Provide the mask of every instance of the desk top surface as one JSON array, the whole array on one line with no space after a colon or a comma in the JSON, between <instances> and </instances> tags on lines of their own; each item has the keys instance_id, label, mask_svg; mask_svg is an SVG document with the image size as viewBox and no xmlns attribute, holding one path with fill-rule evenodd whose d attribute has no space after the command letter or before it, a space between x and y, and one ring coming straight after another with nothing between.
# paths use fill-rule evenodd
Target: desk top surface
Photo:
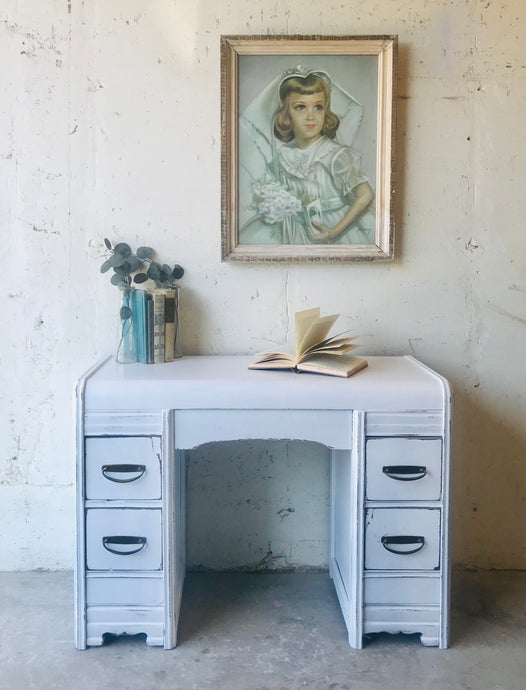
<instances>
[{"instance_id":1,"label":"desk top surface","mask_svg":"<svg viewBox=\"0 0 526 690\"><path fill-rule=\"evenodd\" d=\"M96 365L79 380L79 390L84 396L85 410L234 409L295 409L440 410L447 404L449 389L446 380L411 357L366 357L369 366L349 378L343 378L306 373L295 374L291 371L248 370L252 356L186 356L174 362L150 365L140 364L119 364L110 358Z\"/></svg>"}]
</instances>

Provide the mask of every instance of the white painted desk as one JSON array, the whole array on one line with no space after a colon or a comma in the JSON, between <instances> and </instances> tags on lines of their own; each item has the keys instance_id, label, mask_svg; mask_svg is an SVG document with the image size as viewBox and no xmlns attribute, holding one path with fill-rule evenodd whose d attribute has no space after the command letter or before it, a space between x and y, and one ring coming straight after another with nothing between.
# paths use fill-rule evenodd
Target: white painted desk
<instances>
[{"instance_id":1,"label":"white painted desk","mask_svg":"<svg viewBox=\"0 0 526 690\"><path fill-rule=\"evenodd\" d=\"M410 357L370 357L368 367L349 379L285 372L248 370L249 356L186 357L176 362L156 365L131 364L120 365L109 359L95 366L80 379L77 389L77 497L76 646L101 645L104 633L127 634L146 633L148 644L174 648L185 572L185 451L206 442L240 439L294 439L316 441L331 448L331 544L329 565L352 647L360 650L364 633L386 632L420 633L423 644L448 647L449 563L448 535L450 391L446 380Z\"/></svg>"}]
</instances>

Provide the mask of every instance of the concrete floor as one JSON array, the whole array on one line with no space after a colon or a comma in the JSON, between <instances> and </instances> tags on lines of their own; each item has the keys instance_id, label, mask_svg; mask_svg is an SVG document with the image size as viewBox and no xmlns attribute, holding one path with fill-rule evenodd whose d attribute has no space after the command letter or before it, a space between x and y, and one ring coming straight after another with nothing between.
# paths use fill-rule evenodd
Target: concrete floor
<instances>
[{"instance_id":1,"label":"concrete floor","mask_svg":"<svg viewBox=\"0 0 526 690\"><path fill-rule=\"evenodd\" d=\"M0 573L0 690L106 690L299 690L401 690L521 690L526 687L526 572L455 573L453 580L452 637L450 650L421 647L417 636L372 635L361 652L347 647L346 633L331 582L327 574L192 574L187 576L179 632L179 646L173 650L147 647L141 637L116 638L102 647L79 651L73 647L73 598L71 573Z\"/></svg>"}]
</instances>

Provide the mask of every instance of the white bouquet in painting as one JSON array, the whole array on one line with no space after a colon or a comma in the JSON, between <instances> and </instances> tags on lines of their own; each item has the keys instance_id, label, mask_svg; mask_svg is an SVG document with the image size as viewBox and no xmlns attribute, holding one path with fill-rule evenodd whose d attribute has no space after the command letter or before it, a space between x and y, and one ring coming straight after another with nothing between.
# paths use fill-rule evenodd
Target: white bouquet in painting
<instances>
[{"instance_id":1,"label":"white bouquet in painting","mask_svg":"<svg viewBox=\"0 0 526 690\"><path fill-rule=\"evenodd\" d=\"M267 176L253 185L253 207L266 223L273 224L284 221L285 219L302 211L302 203L298 198L271 176Z\"/></svg>"}]
</instances>

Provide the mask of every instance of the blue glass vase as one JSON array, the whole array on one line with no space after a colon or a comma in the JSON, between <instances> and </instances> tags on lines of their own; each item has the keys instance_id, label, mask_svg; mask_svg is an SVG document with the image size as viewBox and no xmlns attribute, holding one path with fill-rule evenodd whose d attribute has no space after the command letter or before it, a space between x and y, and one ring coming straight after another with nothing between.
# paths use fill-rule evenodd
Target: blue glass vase
<instances>
[{"instance_id":1,"label":"blue glass vase","mask_svg":"<svg viewBox=\"0 0 526 690\"><path fill-rule=\"evenodd\" d=\"M138 362L133 309L133 302L134 288L123 288L121 291L121 303L119 315L120 325L120 332L119 341L116 358L117 362L124 363L133 363Z\"/></svg>"}]
</instances>

